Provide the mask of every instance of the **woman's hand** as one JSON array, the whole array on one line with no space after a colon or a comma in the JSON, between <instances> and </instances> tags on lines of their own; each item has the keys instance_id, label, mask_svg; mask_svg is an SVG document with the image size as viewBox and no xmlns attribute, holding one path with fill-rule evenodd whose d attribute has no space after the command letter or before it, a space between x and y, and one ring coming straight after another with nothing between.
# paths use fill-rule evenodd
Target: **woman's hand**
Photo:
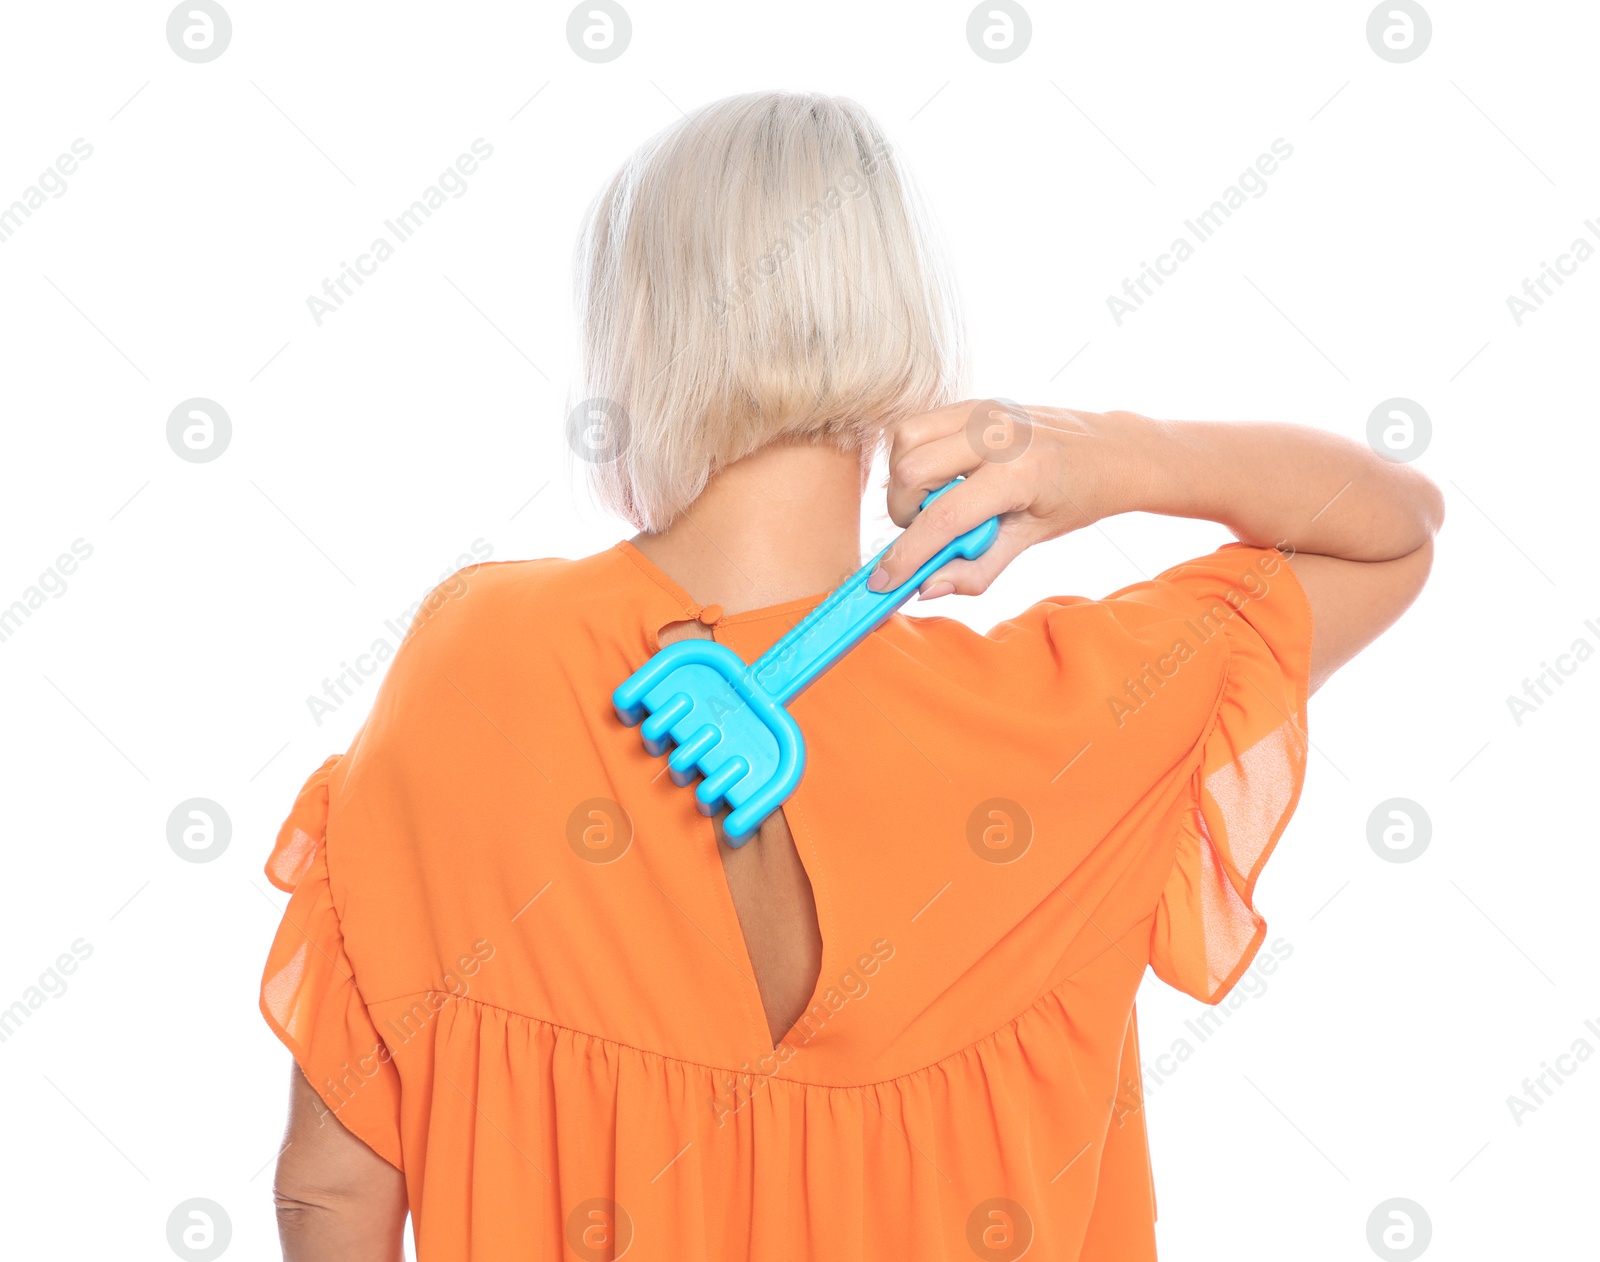
<instances>
[{"instance_id":1,"label":"woman's hand","mask_svg":"<svg viewBox=\"0 0 1600 1262\"><path fill-rule=\"evenodd\" d=\"M1312 690L1399 617L1425 583L1445 505L1438 488L1415 468L1386 460L1363 445L1315 429L1275 423L1161 422L1126 412L1098 414L981 400L964 402L911 418L896 428L890 453L889 512L904 529L868 583L881 592L904 582L945 543L993 516L1001 518L1000 534L983 557L949 562L923 584L922 597L981 593L1024 548L1122 512L1141 511L1217 521L1244 543L1285 551L1313 609ZM924 495L963 473L965 482L918 513Z\"/></svg>"},{"instance_id":2,"label":"woman's hand","mask_svg":"<svg viewBox=\"0 0 1600 1262\"><path fill-rule=\"evenodd\" d=\"M875 591L898 586L946 542L996 515L1002 526L994 544L977 560L955 560L925 582L920 593L925 600L956 592L978 594L1024 549L1141 505L1150 468L1145 454L1156 423L1127 412L1100 414L979 400L961 402L911 418L896 427L889 457L888 509L892 521L905 528L868 584ZM921 499L959 474L967 475L967 483L943 496L919 515Z\"/></svg>"}]
</instances>

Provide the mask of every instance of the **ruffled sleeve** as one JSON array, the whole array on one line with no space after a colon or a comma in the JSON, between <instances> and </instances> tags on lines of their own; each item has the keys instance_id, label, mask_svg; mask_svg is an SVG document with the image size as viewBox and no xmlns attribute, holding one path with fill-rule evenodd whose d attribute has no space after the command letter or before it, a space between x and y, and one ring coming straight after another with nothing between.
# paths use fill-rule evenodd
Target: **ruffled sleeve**
<instances>
[{"instance_id":1,"label":"ruffled sleeve","mask_svg":"<svg viewBox=\"0 0 1600 1262\"><path fill-rule=\"evenodd\" d=\"M333 756L308 778L281 830L264 870L270 882L292 895L268 956L261 985L260 1008L269 1026L289 1050L326 1105L348 1129L391 1164L402 1169L399 1117L400 1085L398 1073L358 990L330 889L325 842L329 805L329 780L340 756Z\"/></svg>"},{"instance_id":2,"label":"ruffled sleeve","mask_svg":"<svg viewBox=\"0 0 1600 1262\"><path fill-rule=\"evenodd\" d=\"M1276 550L1230 544L1211 555L1170 569L1156 580L1194 637L1209 640L1221 635L1229 654L1215 709L1201 740L1199 764L1189 787L1190 799L1180 827L1176 855L1159 899L1151 938L1151 965L1161 980L1207 1003L1220 1003L1249 966L1265 937L1266 923L1253 904L1254 884L1299 801L1307 755L1306 706L1312 627L1309 602L1285 556Z\"/></svg>"}]
</instances>

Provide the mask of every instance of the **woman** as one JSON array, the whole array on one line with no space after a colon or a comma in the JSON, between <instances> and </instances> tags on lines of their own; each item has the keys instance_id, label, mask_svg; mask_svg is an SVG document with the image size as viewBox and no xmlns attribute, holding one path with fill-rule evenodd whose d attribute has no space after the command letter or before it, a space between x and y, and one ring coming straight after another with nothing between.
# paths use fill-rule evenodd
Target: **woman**
<instances>
[{"instance_id":1,"label":"woman","mask_svg":"<svg viewBox=\"0 0 1600 1262\"><path fill-rule=\"evenodd\" d=\"M772 93L723 100L667 130L625 164L593 207L578 260L594 485L641 533L593 557L485 564L452 576L425 601L354 744L311 776L284 827L267 873L293 896L263 977L262 1011L298 1061L276 1190L287 1257L394 1260L409 1207L421 1258L716 1258L1152 1258L1154 1205L1142 1118L1134 995L1144 971L1215 1004L1250 964L1266 930L1250 894L1297 801L1306 763L1305 698L1404 611L1426 581L1443 504L1424 476L1325 433L1282 425L1163 422L1139 416L959 401L960 321L903 171L864 111L846 100ZM888 443L890 516L904 527L874 585L899 586L950 537L999 514L995 546L928 579L923 597L981 592L1022 549L1128 510L1213 520L1239 541L1100 600L1051 596L981 636L954 619L893 617L790 705L809 745L804 782L746 846L731 848L611 710L610 691L662 645L687 635L715 637L752 661L859 564L860 508L873 455ZM923 495L960 474L966 481L918 515Z\"/></svg>"}]
</instances>

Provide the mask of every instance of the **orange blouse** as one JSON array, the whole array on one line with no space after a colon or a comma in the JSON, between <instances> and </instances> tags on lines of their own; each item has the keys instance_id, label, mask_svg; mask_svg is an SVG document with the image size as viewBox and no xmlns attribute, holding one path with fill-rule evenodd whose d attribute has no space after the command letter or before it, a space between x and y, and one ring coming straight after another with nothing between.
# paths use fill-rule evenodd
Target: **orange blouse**
<instances>
[{"instance_id":1,"label":"orange blouse","mask_svg":"<svg viewBox=\"0 0 1600 1262\"><path fill-rule=\"evenodd\" d=\"M260 1009L340 1122L405 1174L419 1259L828 1259L1041 1258L1117 1262L1154 1258L1154 1212L1133 1001L1145 969L1200 1000L1218 1003L1250 964L1266 932L1251 891L1298 799L1306 758L1305 712L1311 621L1307 599L1281 553L1233 544L1102 599L1047 598L983 635L952 619L895 615L790 705L808 741L808 769L784 810L814 892L823 945L821 973L807 1013L774 1049L710 823L611 709L611 690L655 651L660 627L690 617L710 622L715 637L752 661L822 597L729 616L703 608L626 541L593 557L486 563L447 578L424 602L353 744L310 776L278 838L266 874L292 896L263 973Z\"/></svg>"}]
</instances>

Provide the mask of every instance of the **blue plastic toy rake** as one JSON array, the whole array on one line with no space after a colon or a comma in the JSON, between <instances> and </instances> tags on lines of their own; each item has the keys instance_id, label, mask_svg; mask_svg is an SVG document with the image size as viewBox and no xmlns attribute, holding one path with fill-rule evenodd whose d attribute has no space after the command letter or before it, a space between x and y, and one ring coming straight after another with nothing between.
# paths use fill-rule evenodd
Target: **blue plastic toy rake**
<instances>
[{"instance_id":1,"label":"blue plastic toy rake","mask_svg":"<svg viewBox=\"0 0 1600 1262\"><path fill-rule=\"evenodd\" d=\"M622 723L640 726L645 747L657 757L676 745L669 758L670 775L681 787L702 776L695 798L699 812L712 816L724 802L731 808L722 826L730 846L741 846L799 784L805 765L805 739L785 705L905 603L933 573L952 559L982 556L998 535L999 518L992 518L948 543L900 587L884 592L871 592L865 584L887 548L880 552L754 662L748 665L729 647L711 640L685 639L661 649L613 692L613 704ZM963 481L959 477L924 498L921 509Z\"/></svg>"}]
</instances>

